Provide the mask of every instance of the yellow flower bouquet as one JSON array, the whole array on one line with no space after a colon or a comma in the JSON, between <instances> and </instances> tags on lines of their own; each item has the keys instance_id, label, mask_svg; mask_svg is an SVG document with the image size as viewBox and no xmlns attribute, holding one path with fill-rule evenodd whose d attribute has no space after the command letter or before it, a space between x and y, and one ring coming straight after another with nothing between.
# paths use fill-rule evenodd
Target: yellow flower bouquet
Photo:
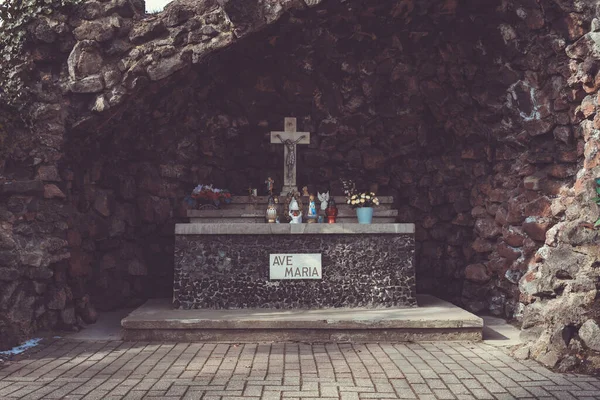
<instances>
[{"instance_id":1,"label":"yellow flower bouquet","mask_svg":"<svg viewBox=\"0 0 600 400\"><path fill-rule=\"evenodd\" d=\"M375 193L371 192L361 192L353 194L347 196L347 204L354 208L369 207L373 207L379 205L379 199L375 195Z\"/></svg>"}]
</instances>

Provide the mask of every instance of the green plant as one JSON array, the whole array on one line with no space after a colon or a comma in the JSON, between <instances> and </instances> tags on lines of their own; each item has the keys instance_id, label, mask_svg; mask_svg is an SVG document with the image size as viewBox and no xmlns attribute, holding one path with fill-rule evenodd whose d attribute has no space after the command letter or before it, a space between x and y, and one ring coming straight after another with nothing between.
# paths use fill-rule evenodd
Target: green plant
<instances>
[{"instance_id":1,"label":"green plant","mask_svg":"<svg viewBox=\"0 0 600 400\"><path fill-rule=\"evenodd\" d=\"M596 197L594 198L593 199L598 206L600 206L600 178L596 178L595 180L596 186L595 190L596 192ZM594 227L600 227L600 218L594 223Z\"/></svg>"},{"instance_id":2,"label":"green plant","mask_svg":"<svg viewBox=\"0 0 600 400\"><path fill-rule=\"evenodd\" d=\"M0 2L0 101L13 106L21 106L26 103L27 91L23 76L28 71L28 57L24 50L27 37L27 29L30 23L41 17L49 15L58 10L82 2L82 0L5 0Z\"/></svg>"}]
</instances>

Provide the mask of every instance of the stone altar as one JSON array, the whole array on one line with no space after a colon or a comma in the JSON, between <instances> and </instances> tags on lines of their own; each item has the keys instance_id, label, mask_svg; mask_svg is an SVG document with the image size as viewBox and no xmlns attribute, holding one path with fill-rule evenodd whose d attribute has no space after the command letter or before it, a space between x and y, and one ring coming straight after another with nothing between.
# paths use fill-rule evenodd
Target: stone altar
<instances>
[{"instance_id":1,"label":"stone altar","mask_svg":"<svg viewBox=\"0 0 600 400\"><path fill-rule=\"evenodd\" d=\"M376 209L372 225L357 224L355 214L340 196L335 199L341 209L337 224L264 224L267 197L235 197L231 204L220 210L189 210L190 223L176 224L174 291L173 299L151 300L122 320L125 340L154 341L207 341L233 343L264 341L352 342L381 341L482 340L483 319L429 295L415 295L414 240L414 225L394 223L398 212L392 209L393 198L379 197L382 204ZM282 254L298 259L316 259L320 261L319 278L282 280L280 275L274 274L276 279L269 279L274 266L271 262Z\"/></svg>"},{"instance_id":2,"label":"stone altar","mask_svg":"<svg viewBox=\"0 0 600 400\"><path fill-rule=\"evenodd\" d=\"M416 307L414 261L414 224L377 224L363 225L355 223L325 224L238 224L196 223L176 225L174 288L174 307L183 309L292 308L366 307ZM269 280L269 255L279 253L322 254L322 279Z\"/></svg>"},{"instance_id":3,"label":"stone altar","mask_svg":"<svg viewBox=\"0 0 600 400\"><path fill-rule=\"evenodd\" d=\"M356 223L355 213L340 196L335 199L339 206L338 224L270 224L264 223L267 197L235 197L232 203L219 210L189 210L190 223L175 225L175 258L173 306L182 309L294 308L307 309L338 307L416 307L414 259L414 224L394 224L397 211L392 209L393 197L380 197L381 207L375 208L374 223L365 225ZM270 254L320 254L322 265L322 279L270 280L269 275Z\"/></svg>"}]
</instances>

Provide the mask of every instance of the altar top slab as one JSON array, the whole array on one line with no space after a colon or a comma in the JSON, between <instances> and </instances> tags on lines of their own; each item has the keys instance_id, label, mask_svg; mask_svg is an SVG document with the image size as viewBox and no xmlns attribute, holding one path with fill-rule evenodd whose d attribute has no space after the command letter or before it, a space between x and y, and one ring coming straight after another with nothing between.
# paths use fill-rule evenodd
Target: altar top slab
<instances>
[{"instance_id":1,"label":"altar top slab","mask_svg":"<svg viewBox=\"0 0 600 400\"><path fill-rule=\"evenodd\" d=\"M411 234L415 233L415 225L412 223L391 223L369 224L348 223L322 224L316 223L290 224L246 223L188 223L184 224L175 224L175 235L281 235L314 234Z\"/></svg>"}]
</instances>

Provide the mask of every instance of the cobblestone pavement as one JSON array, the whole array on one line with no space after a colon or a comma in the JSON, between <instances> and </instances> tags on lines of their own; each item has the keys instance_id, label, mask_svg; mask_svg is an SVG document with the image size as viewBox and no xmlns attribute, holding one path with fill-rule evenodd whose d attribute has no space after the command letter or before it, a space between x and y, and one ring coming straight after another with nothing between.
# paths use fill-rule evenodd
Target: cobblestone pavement
<instances>
[{"instance_id":1,"label":"cobblestone pavement","mask_svg":"<svg viewBox=\"0 0 600 400\"><path fill-rule=\"evenodd\" d=\"M181 343L177 344L110 341L106 342L86 342L61 339L34 349L0 367L0 399L246 399L289 399L312 398L349 400L372 399L600 399L600 379L588 376L553 373L531 361L516 361L497 348L480 343L356 344L315 344L289 343L228 345L224 344Z\"/></svg>"}]
</instances>

